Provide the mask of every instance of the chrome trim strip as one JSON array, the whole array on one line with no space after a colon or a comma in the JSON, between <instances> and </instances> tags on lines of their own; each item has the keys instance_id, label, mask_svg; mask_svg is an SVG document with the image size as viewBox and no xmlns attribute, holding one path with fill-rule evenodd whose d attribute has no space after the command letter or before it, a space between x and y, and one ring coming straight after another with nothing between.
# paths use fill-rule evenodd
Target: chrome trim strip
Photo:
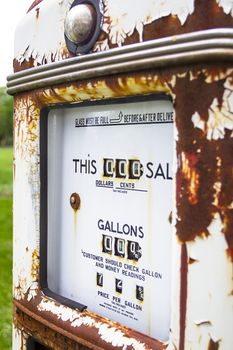
<instances>
[{"instance_id":1,"label":"chrome trim strip","mask_svg":"<svg viewBox=\"0 0 233 350\"><path fill-rule=\"evenodd\" d=\"M42 66L28 69L8 76L7 93L12 94L38 88L47 87L51 85L77 80L102 76L143 69L201 62L205 61L212 62L218 59L225 61L232 61L233 55L233 29L216 29L169 37L109 50L110 51L89 54Z\"/></svg>"},{"instance_id":2,"label":"chrome trim strip","mask_svg":"<svg viewBox=\"0 0 233 350\"><path fill-rule=\"evenodd\" d=\"M8 81L13 80L24 76L33 74L33 71L40 72L64 66L68 66L72 64L77 63L86 62L92 60L94 56L95 59L111 57L117 55L148 49L150 49L163 46L172 45L176 43L190 42L207 39L228 38L233 38L233 29L229 28L218 28L220 29L215 29L200 31L195 32L186 34L182 34L178 36L172 36L168 37L130 45L101 52L88 54L89 55L75 57L54 63L52 63L18 72L8 76Z\"/></svg>"}]
</instances>

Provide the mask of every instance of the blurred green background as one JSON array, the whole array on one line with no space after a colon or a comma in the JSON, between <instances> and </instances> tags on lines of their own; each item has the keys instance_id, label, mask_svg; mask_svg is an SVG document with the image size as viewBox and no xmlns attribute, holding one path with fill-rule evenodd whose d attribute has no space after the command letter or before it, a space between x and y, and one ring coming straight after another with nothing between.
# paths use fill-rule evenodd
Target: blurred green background
<instances>
[{"instance_id":1,"label":"blurred green background","mask_svg":"<svg viewBox=\"0 0 233 350\"><path fill-rule=\"evenodd\" d=\"M12 98L6 94L5 88L0 88L0 350L12 350L11 341L12 317L12 165L13 161L12 140L12 131L13 127L12 116L13 111L12 102Z\"/></svg>"}]
</instances>

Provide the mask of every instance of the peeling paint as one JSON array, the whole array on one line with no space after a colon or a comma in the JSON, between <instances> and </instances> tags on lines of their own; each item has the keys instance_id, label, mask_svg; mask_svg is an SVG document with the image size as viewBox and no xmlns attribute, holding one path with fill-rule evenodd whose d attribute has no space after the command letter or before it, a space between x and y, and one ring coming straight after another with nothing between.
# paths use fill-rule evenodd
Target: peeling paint
<instances>
[{"instance_id":1,"label":"peeling paint","mask_svg":"<svg viewBox=\"0 0 233 350\"><path fill-rule=\"evenodd\" d=\"M35 66L65 59L71 57L66 47L64 37L64 19L73 1L69 0L60 1L52 0L49 5L44 1L35 1L30 8L26 16L28 20L21 23L16 30L15 49L15 68L20 70L20 66L27 62ZM121 0L116 3L114 0L104 0L104 18L102 27L103 33L109 37L104 38L102 33L95 47L95 51L105 50L109 49L109 44L121 46L125 41L129 37L136 31L139 37L137 41L142 42L144 26L149 24L162 18L170 16L178 19L181 26L185 24L187 17L194 13L194 0L183 0L178 3L171 0L160 1L152 0L148 0L142 3L140 0L131 0L127 1ZM49 33L46 31L46 43L44 39L46 24L49 20L51 24ZM53 11L52 23L49 8ZM130 10L134 7L134 11ZM27 29L29 25L30 30Z\"/></svg>"},{"instance_id":2,"label":"peeling paint","mask_svg":"<svg viewBox=\"0 0 233 350\"><path fill-rule=\"evenodd\" d=\"M216 0L208 0L208 7L199 1L195 2L191 0L176 2L169 0L161 1L149 0L145 2L135 1L119 2L118 7L113 0L105 0L105 6L103 30L102 34L99 38L94 49L96 51L102 51L116 46L129 45L138 42L185 33L192 32L204 29L227 27L232 27L232 18L228 18L229 5L232 8L232 4L225 6L223 10L219 10L219 4L216 3ZM132 13L131 9L132 7L136 10ZM174 36L174 40L177 38Z\"/></svg>"},{"instance_id":3,"label":"peeling paint","mask_svg":"<svg viewBox=\"0 0 233 350\"><path fill-rule=\"evenodd\" d=\"M28 301L35 296L38 286L39 264L38 266L39 232L39 190L40 186L39 181L39 153L38 149L39 117L40 112L35 103L28 95L23 98L15 99L14 130L14 154L15 170L14 181L21 186L15 186L14 195L14 206L15 210L14 219L14 227L18 227L14 234L14 246L19 247L14 252L14 297L19 300L27 294ZM33 236L33 232L37 232L37 236ZM22 207L22 198L24 198L24 204Z\"/></svg>"},{"instance_id":4,"label":"peeling paint","mask_svg":"<svg viewBox=\"0 0 233 350\"><path fill-rule=\"evenodd\" d=\"M188 248L188 256L198 261L189 267L188 282L188 295L189 295L187 308L190 310L187 315L187 321L186 338L192 339L192 348L190 344L190 349L194 348L198 348L198 339L202 339L199 345L201 349L208 349L207 344L214 338L216 342L220 339L222 339L219 345L219 349L230 349L232 344L229 336L232 323L232 314L233 298L229 296L232 286L232 268L229 262L226 254L227 244L224 237L223 231L223 223L219 214L216 214L208 228L209 236L204 238L197 237L194 241L187 244ZM201 284L198 289L194 286L199 277ZM219 318L219 314L224 315L224 322ZM193 327L191 320L193 320L198 327ZM188 347L189 342L187 342L187 349Z\"/></svg>"},{"instance_id":5,"label":"peeling paint","mask_svg":"<svg viewBox=\"0 0 233 350\"><path fill-rule=\"evenodd\" d=\"M26 96L25 98L17 99L15 101L14 129L15 163L15 176L14 181L20 184L20 186L15 186L14 195L14 207L18 208L14 216L14 227L18 227L14 232L14 245L18 247L14 252L14 295L16 299L21 299L27 294L28 301L35 296L38 282L38 271L39 215L39 167L38 142L37 144L39 130L38 125L39 115L40 111L36 106L33 100ZM22 195L24 199L24 204L22 207ZM33 232L37 232L37 236L33 236Z\"/></svg>"},{"instance_id":6,"label":"peeling paint","mask_svg":"<svg viewBox=\"0 0 233 350\"><path fill-rule=\"evenodd\" d=\"M28 335L25 334L22 330L17 328L13 325L13 332L12 345L12 349L27 350L27 343Z\"/></svg>"},{"instance_id":7,"label":"peeling paint","mask_svg":"<svg viewBox=\"0 0 233 350\"><path fill-rule=\"evenodd\" d=\"M110 326L104 323L100 322L96 322L96 320L91 318L90 316L86 316L85 313L79 314L75 311L64 306L58 305L53 301L48 300L44 299L38 306L38 311L44 311L51 312L59 318L63 320L64 322L69 321L71 322L71 326L75 328L81 327L83 325L97 329L101 339L108 343L110 343L115 347L120 347L126 350L129 345L136 350L146 350L146 345L136 340L137 339L130 338L121 330L113 326Z\"/></svg>"},{"instance_id":8,"label":"peeling paint","mask_svg":"<svg viewBox=\"0 0 233 350\"><path fill-rule=\"evenodd\" d=\"M61 1L53 0L49 2L43 1L39 3L39 14L38 11L38 7L32 5L29 12L26 14L27 21L22 22L17 28L15 36L15 53L14 55L15 59L20 65L25 62L29 62L33 58L33 66L49 63L64 59L70 57L70 55L66 47L64 36L64 18L73 1L69 0ZM50 23L50 30L47 32L47 23ZM52 11L53 15L51 18L51 12ZM29 26L31 30L27 30ZM46 40L43 39L46 35Z\"/></svg>"},{"instance_id":9,"label":"peeling paint","mask_svg":"<svg viewBox=\"0 0 233 350\"><path fill-rule=\"evenodd\" d=\"M101 32L92 51L105 51L112 48L170 36L174 36L173 41L176 41L176 35L184 33L189 33L205 29L218 28L231 28L233 24L232 17L232 0L208 0L208 6L205 6L202 1L184 0L177 2L173 0L148 0L144 1L136 0L118 0L117 2L113 0L104 0L100 5L100 9L103 14L103 23L101 28ZM67 59L71 57L66 45L64 37L64 23L65 17L73 1L71 0L51 0L49 3L45 1L35 0L29 10L24 19L17 28L15 38L14 68L15 72L21 70ZM46 31L48 21L50 24L50 31ZM50 15L51 11L53 14L52 18ZM46 34L46 41L43 39Z\"/></svg>"},{"instance_id":10,"label":"peeling paint","mask_svg":"<svg viewBox=\"0 0 233 350\"><path fill-rule=\"evenodd\" d=\"M233 4L232 0L216 0L218 5L222 8L223 8L224 13L229 14L232 16L233 16Z\"/></svg>"},{"instance_id":11,"label":"peeling paint","mask_svg":"<svg viewBox=\"0 0 233 350\"><path fill-rule=\"evenodd\" d=\"M233 130L233 114L231 109L233 101L233 91L225 90L223 97L223 101L222 106L219 106L219 102L215 97L208 111L209 118L208 118L207 122L201 119L200 115L196 112L192 117L193 124L200 129L205 132L206 131L208 140L214 140L223 139L225 135L226 130ZM233 131L230 136L233 137Z\"/></svg>"},{"instance_id":12,"label":"peeling paint","mask_svg":"<svg viewBox=\"0 0 233 350\"><path fill-rule=\"evenodd\" d=\"M174 282L172 300L171 334L168 344L161 344L158 348L194 350L206 349L217 344L219 350L227 350L231 348L232 290L232 268L233 246L232 223L233 204L232 153L232 94L233 70L226 67L217 68L213 66L203 68L198 66L192 69L183 68L127 74L115 77L109 77L73 83L68 85L62 85L17 96L15 100L15 174L14 185L15 207L14 224L15 229L14 240L14 280L14 297L29 308L36 307L37 313L51 317L54 323L59 321L69 324L71 331L78 334L86 327L94 330L105 344L124 349L132 348L141 350L156 348L146 343L154 340L129 336L127 329L97 316L87 311L82 313L60 304L44 296L39 302L39 245L40 227L39 223L40 207L39 128L40 109L45 106L63 103L78 103L123 97L161 93L166 93L173 99L176 118L175 138L177 155L176 174L176 205L173 217L173 224L176 235L173 245L174 259ZM184 246L187 251L184 255Z\"/></svg>"},{"instance_id":13,"label":"peeling paint","mask_svg":"<svg viewBox=\"0 0 233 350\"><path fill-rule=\"evenodd\" d=\"M35 103L29 96L25 96L25 98L16 99L15 102L14 128L15 144L15 148L20 157L26 161L31 161L31 157L35 157L36 153L36 149L35 146L37 142L39 126L38 122L39 118L39 114L40 112Z\"/></svg>"},{"instance_id":14,"label":"peeling paint","mask_svg":"<svg viewBox=\"0 0 233 350\"><path fill-rule=\"evenodd\" d=\"M136 350L142 350L146 349L146 345L145 344L140 342L135 339L127 337L122 331L118 329L113 327L109 327L104 324L97 325L99 336L108 343L110 343L115 347L122 347L123 350L125 350L129 347L131 347Z\"/></svg>"},{"instance_id":15,"label":"peeling paint","mask_svg":"<svg viewBox=\"0 0 233 350\"><path fill-rule=\"evenodd\" d=\"M156 20L170 15L177 16L181 24L183 26L188 16L192 14L194 10L194 0L184 0L177 2L169 0L162 1L148 0L142 4L141 0L128 0L130 1L119 0L117 3L113 0L104 0L105 10L103 27L103 31L107 33L109 37L109 41L113 44L120 46L123 44L127 36L131 36L136 29L139 37L139 42L143 42L143 30L144 26L151 23ZM134 11L130 10L134 7Z\"/></svg>"}]
</instances>

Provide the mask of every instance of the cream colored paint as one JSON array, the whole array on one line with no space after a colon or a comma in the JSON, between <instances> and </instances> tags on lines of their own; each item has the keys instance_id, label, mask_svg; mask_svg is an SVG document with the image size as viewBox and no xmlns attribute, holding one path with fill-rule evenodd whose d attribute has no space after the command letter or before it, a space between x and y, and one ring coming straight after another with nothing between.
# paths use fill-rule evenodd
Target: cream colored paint
<instances>
[{"instance_id":1,"label":"cream colored paint","mask_svg":"<svg viewBox=\"0 0 233 350\"><path fill-rule=\"evenodd\" d=\"M219 342L219 350L232 348L232 340L230 336L232 329L232 319L233 297L231 294L232 290L232 267L226 252L228 247L223 232L223 224L219 214L216 214L208 228L209 237L197 237L193 242L187 243L189 257L195 260L194 264L189 265L188 278L188 292L187 309L186 332L186 342L185 349L207 349L211 338L214 342Z\"/></svg>"},{"instance_id":2,"label":"cream colored paint","mask_svg":"<svg viewBox=\"0 0 233 350\"><path fill-rule=\"evenodd\" d=\"M72 326L76 328L80 327L83 325L96 328L102 340L103 340L107 343L111 343L112 345L117 347L121 347L126 350L129 345L136 350L142 350L149 349L144 344L133 338L127 337L125 333L114 326L114 325L110 326L104 323L100 322L96 322L96 320L87 314L76 311L62 305L59 305L52 300L44 299L38 306L38 311L47 311L52 313L56 316L63 321L70 321Z\"/></svg>"},{"instance_id":3,"label":"cream colored paint","mask_svg":"<svg viewBox=\"0 0 233 350\"><path fill-rule=\"evenodd\" d=\"M103 30L108 34L110 42L119 46L123 44L125 40L128 36L132 35L135 29L139 35L139 41L143 42L143 27L161 18L171 15L177 17L183 26L188 16L192 14L194 10L194 0L183 0L179 1L169 0L146 0L142 2L141 0L130 0L126 1L122 0L114 1L116 0L104 0L105 8Z\"/></svg>"},{"instance_id":4,"label":"cream colored paint","mask_svg":"<svg viewBox=\"0 0 233 350\"><path fill-rule=\"evenodd\" d=\"M15 36L15 48L14 57L20 64L32 58L34 66L52 62L59 61L69 56L65 43L64 34L64 19L73 1L71 0L44 0L31 10L17 28ZM194 0L182 0L178 2L173 0L131 0L127 1L123 0L104 0L104 6L100 6L104 13L102 30L107 33L109 41L113 44L122 45L127 37L131 35L136 30L139 35L139 41L143 41L143 32L144 26L166 16L173 16L177 17L183 26L186 21L188 16L194 12ZM94 50L98 51L109 50L109 45L108 40L104 40L96 43Z\"/></svg>"},{"instance_id":5,"label":"cream colored paint","mask_svg":"<svg viewBox=\"0 0 233 350\"><path fill-rule=\"evenodd\" d=\"M233 1L231 0L216 0L218 5L221 7L226 14L231 14L229 15L233 16Z\"/></svg>"}]
</instances>

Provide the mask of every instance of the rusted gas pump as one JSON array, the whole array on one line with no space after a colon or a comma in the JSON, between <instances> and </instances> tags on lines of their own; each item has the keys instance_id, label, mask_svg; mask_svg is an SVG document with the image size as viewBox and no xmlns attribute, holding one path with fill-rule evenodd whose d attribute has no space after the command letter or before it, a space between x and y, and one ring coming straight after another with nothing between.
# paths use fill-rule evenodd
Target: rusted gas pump
<instances>
[{"instance_id":1,"label":"rusted gas pump","mask_svg":"<svg viewBox=\"0 0 233 350\"><path fill-rule=\"evenodd\" d=\"M233 78L232 74L233 38L232 4L227 0L191 1L118 1L106 0L44 1L34 2L16 32L14 74L8 78L8 92L15 95L14 128L14 314L13 349L108 349L229 350L233 348L233 298L232 271L233 249L232 216L233 210L232 187Z\"/></svg>"}]
</instances>

